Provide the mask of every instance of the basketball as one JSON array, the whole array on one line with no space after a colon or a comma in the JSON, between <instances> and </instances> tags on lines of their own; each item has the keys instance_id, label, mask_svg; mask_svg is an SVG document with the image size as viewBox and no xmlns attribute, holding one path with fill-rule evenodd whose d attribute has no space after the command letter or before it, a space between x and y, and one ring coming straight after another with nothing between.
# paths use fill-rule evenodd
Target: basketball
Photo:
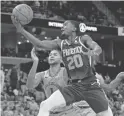
<instances>
[{"instance_id":1,"label":"basketball","mask_svg":"<svg viewBox=\"0 0 124 116\"><path fill-rule=\"evenodd\" d=\"M12 14L14 16L18 19L16 20L20 20L18 21L23 25L29 24L33 18L33 11L31 7L26 4L20 4L18 5L13 9Z\"/></svg>"}]
</instances>

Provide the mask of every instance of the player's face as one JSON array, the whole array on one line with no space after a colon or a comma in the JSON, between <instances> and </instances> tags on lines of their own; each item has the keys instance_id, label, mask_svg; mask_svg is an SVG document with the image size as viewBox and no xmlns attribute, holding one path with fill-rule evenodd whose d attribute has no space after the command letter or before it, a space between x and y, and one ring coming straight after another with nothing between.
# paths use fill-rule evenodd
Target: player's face
<instances>
[{"instance_id":1,"label":"player's face","mask_svg":"<svg viewBox=\"0 0 124 116\"><path fill-rule=\"evenodd\" d=\"M48 61L50 65L54 64L61 63L61 59L62 61L61 56L59 52L60 51L54 50L50 52L49 56Z\"/></svg>"},{"instance_id":2,"label":"player's face","mask_svg":"<svg viewBox=\"0 0 124 116\"><path fill-rule=\"evenodd\" d=\"M69 21L65 21L61 30L62 30L62 35L69 35L67 36L71 35L74 30L75 32L75 28L73 24Z\"/></svg>"}]
</instances>

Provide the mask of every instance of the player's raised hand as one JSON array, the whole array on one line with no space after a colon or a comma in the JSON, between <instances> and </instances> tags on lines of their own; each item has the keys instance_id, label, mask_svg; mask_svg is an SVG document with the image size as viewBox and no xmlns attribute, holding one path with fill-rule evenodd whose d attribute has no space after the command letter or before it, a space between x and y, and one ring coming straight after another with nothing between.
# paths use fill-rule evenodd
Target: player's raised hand
<instances>
[{"instance_id":1,"label":"player's raised hand","mask_svg":"<svg viewBox=\"0 0 124 116\"><path fill-rule=\"evenodd\" d=\"M35 48L33 48L31 52L31 56L33 60L34 61L38 61L39 60L37 56L36 57Z\"/></svg>"},{"instance_id":2,"label":"player's raised hand","mask_svg":"<svg viewBox=\"0 0 124 116\"><path fill-rule=\"evenodd\" d=\"M18 19L17 20L17 16L16 18L13 14L11 17L12 22L16 28L17 30L17 31L21 33L23 29L23 28Z\"/></svg>"}]
</instances>

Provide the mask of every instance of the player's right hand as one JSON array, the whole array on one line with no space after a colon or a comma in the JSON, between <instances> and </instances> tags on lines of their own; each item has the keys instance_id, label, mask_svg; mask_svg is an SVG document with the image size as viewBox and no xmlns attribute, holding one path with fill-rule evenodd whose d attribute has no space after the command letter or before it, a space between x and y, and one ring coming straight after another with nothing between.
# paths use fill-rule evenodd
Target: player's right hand
<instances>
[{"instance_id":1,"label":"player's right hand","mask_svg":"<svg viewBox=\"0 0 124 116\"><path fill-rule=\"evenodd\" d=\"M17 31L21 33L23 30L23 28L21 24L17 18L16 16L12 15L11 18L13 25L16 27Z\"/></svg>"},{"instance_id":2,"label":"player's right hand","mask_svg":"<svg viewBox=\"0 0 124 116\"><path fill-rule=\"evenodd\" d=\"M35 52L35 48L33 48L31 52L31 56L34 62L35 61L39 61L38 57L37 57Z\"/></svg>"}]
</instances>

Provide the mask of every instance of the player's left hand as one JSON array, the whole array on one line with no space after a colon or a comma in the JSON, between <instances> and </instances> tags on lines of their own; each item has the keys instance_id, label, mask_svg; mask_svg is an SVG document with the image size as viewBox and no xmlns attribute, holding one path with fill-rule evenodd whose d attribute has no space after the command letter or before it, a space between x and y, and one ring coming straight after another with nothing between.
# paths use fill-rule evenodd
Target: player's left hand
<instances>
[{"instance_id":1,"label":"player's left hand","mask_svg":"<svg viewBox=\"0 0 124 116\"><path fill-rule=\"evenodd\" d=\"M120 81L124 80L124 72L120 72L116 77L116 79L120 80Z\"/></svg>"},{"instance_id":2,"label":"player's left hand","mask_svg":"<svg viewBox=\"0 0 124 116\"><path fill-rule=\"evenodd\" d=\"M23 30L24 29L19 21L16 16L12 15L11 18L13 25L16 27L17 31L21 33Z\"/></svg>"},{"instance_id":3,"label":"player's left hand","mask_svg":"<svg viewBox=\"0 0 124 116\"><path fill-rule=\"evenodd\" d=\"M38 57L37 57L35 52L35 48L33 48L31 52L31 56L34 62L35 61L39 61Z\"/></svg>"}]
</instances>

